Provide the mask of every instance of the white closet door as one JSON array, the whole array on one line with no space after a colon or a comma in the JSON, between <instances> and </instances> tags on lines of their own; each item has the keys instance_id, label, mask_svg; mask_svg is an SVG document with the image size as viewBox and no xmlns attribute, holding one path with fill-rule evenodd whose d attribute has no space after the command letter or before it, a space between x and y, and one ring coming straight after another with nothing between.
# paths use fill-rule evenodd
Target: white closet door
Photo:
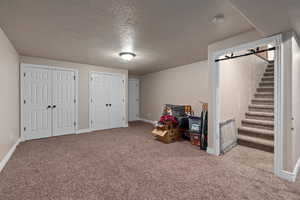
<instances>
[{"instance_id":1,"label":"white closet door","mask_svg":"<svg viewBox=\"0 0 300 200\"><path fill-rule=\"evenodd\" d=\"M39 138L50 137L52 132L51 127L51 79L52 79L51 75L51 71L47 69L39 69L27 67L24 70L24 93L23 97L24 109L24 125L25 139L35 139Z\"/></svg>"},{"instance_id":2,"label":"white closet door","mask_svg":"<svg viewBox=\"0 0 300 200\"><path fill-rule=\"evenodd\" d=\"M111 127L110 122L109 104L110 100L109 94L110 84L110 76L108 75L97 73L92 73L91 76L91 86L90 90L91 100L90 98L91 104L91 125L92 129L97 130L109 129Z\"/></svg>"},{"instance_id":3,"label":"white closet door","mask_svg":"<svg viewBox=\"0 0 300 200\"><path fill-rule=\"evenodd\" d=\"M129 117L129 121L135 121L139 119L139 81L137 80L129 80L128 93L128 99L129 105L128 103Z\"/></svg>"},{"instance_id":4,"label":"white closet door","mask_svg":"<svg viewBox=\"0 0 300 200\"><path fill-rule=\"evenodd\" d=\"M52 105L53 117L53 136L55 136L75 133L75 95L75 79L74 81L75 74L73 71L61 70L53 70L53 93L52 97L53 97L52 101L53 107Z\"/></svg>"},{"instance_id":5,"label":"white closet door","mask_svg":"<svg viewBox=\"0 0 300 200\"><path fill-rule=\"evenodd\" d=\"M123 80L121 76L113 75L110 80L111 84L110 93L110 104L109 102L110 116L111 128L123 127L124 114L123 110L124 104L124 95L123 90L124 92Z\"/></svg>"}]
</instances>

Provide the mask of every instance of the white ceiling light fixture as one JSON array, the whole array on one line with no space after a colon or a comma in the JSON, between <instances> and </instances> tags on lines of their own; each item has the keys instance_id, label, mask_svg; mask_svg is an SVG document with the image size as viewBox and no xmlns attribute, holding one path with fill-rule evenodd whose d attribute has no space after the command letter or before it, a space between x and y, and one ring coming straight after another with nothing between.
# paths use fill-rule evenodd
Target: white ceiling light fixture
<instances>
[{"instance_id":1,"label":"white ceiling light fixture","mask_svg":"<svg viewBox=\"0 0 300 200\"><path fill-rule=\"evenodd\" d=\"M136 58L136 54L129 52L123 52L119 53L119 55L122 59L126 61L131 61L135 56Z\"/></svg>"},{"instance_id":2,"label":"white ceiling light fixture","mask_svg":"<svg viewBox=\"0 0 300 200\"><path fill-rule=\"evenodd\" d=\"M224 14L219 14L215 16L214 17L212 20L213 23L216 24L220 24L224 22L225 21L225 17Z\"/></svg>"}]
</instances>

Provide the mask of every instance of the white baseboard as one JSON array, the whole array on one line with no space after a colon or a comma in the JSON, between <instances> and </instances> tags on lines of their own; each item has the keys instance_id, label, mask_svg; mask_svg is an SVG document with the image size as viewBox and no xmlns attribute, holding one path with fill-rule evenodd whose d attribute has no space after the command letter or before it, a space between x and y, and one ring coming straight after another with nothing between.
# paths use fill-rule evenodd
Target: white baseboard
<instances>
[{"instance_id":1,"label":"white baseboard","mask_svg":"<svg viewBox=\"0 0 300 200\"><path fill-rule=\"evenodd\" d=\"M297 161L293 171L294 177L294 181L295 181L300 170L300 159L299 157L298 161Z\"/></svg>"},{"instance_id":2,"label":"white baseboard","mask_svg":"<svg viewBox=\"0 0 300 200\"><path fill-rule=\"evenodd\" d=\"M147 119L139 118L139 122L140 121L152 124L156 124L158 122L156 121L149 120Z\"/></svg>"},{"instance_id":3,"label":"white baseboard","mask_svg":"<svg viewBox=\"0 0 300 200\"><path fill-rule=\"evenodd\" d=\"M208 146L206 152L209 154L213 155L218 156L215 152L213 148L210 148Z\"/></svg>"},{"instance_id":4,"label":"white baseboard","mask_svg":"<svg viewBox=\"0 0 300 200\"><path fill-rule=\"evenodd\" d=\"M295 182L298 174L300 170L300 159L299 157L298 161L297 161L295 166L293 172L285 171L286 170L281 170L278 175L280 178L293 182Z\"/></svg>"},{"instance_id":5,"label":"white baseboard","mask_svg":"<svg viewBox=\"0 0 300 200\"><path fill-rule=\"evenodd\" d=\"M80 129L76 131L76 134L87 133L91 132L93 131L89 128L85 128L87 129Z\"/></svg>"},{"instance_id":6,"label":"white baseboard","mask_svg":"<svg viewBox=\"0 0 300 200\"><path fill-rule=\"evenodd\" d=\"M18 140L16 142L11 148L0 162L0 173L5 166L15 151L16 147L18 146L21 141L21 138L18 138Z\"/></svg>"},{"instance_id":7,"label":"white baseboard","mask_svg":"<svg viewBox=\"0 0 300 200\"><path fill-rule=\"evenodd\" d=\"M288 181L293 182L295 181L295 177L294 173L283 170L280 170L278 175L277 173L277 176Z\"/></svg>"}]
</instances>

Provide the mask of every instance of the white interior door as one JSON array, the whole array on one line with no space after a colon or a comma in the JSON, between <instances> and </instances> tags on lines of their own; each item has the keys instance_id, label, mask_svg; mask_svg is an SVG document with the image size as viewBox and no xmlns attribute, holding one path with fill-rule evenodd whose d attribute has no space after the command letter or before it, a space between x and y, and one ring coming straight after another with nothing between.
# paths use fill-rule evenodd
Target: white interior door
<instances>
[{"instance_id":1,"label":"white interior door","mask_svg":"<svg viewBox=\"0 0 300 200\"><path fill-rule=\"evenodd\" d=\"M23 97L24 109L24 123L25 139L34 139L48 137L52 136L51 109L51 90L52 74L51 70L45 69L41 69L26 67L24 70L24 93Z\"/></svg>"},{"instance_id":2,"label":"white interior door","mask_svg":"<svg viewBox=\"0 0 300 200\"><path fill-rule=\"evenodd\" d=\"M110 81L110 76L108 75L97 73L91 73L90 94L90 99L91 105L90 109L91 115L91 128L94 130L98 130L109 129L110 127L109 105L110 99L109 95Z\"/></svg>"},{"instance_id":3,"label":"white interior door","mask_svg":"<svg viewBox=\"0 0 300 200\"><path fill-rule=\"evenodd\" d=\"M110 94L110 101L109 105L110 113L110 118L111 128L123 127L124 116L123 112L124 104L124 95L123 90L124 92L123 82L123 78L120 76L116 75L112 75L110 79L111 84L109 85L111 86L109 90Z\"/></svg>"},{"instance_id":4,"label":"white interior door","mask_svg":"<svg viewBox=\"0 0 300 200\"><path fill-rule=\"evenodd\" d=\"M131 80L129 80L128 91L128 100L129 104L128 105L129 121L135 121L139 119L139 80L133 79Z\"/></svg>"},{"instance_id":5,"label":"white interior door","mask_svg":"<svg viewBox=\"0 0 300 200\"><path fill-rule=\"evenodd\" d=\"M53 82L53 87L52 101L53 123L53 136L57 136L62 135L71 134L75 133L75 129L76 125L75 120L75 107L76 103L75 98L75 72L66 70L53 70L52 78Z\"/></svg>"}]
</instances>

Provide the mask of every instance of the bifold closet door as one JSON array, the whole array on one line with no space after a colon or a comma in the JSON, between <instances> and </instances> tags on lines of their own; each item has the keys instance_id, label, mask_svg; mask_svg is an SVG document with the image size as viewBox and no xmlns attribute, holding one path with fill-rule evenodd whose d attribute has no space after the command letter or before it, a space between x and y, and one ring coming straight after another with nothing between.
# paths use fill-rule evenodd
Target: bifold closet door
<instances>
[{"instance_id":1,"label":"bifold closet door","mask_svg":"<svg viewBox=\"0 0 300 200\"><path fill-rule=\"evenodd\" d=\"M138 120L139 116L139 80L129 80L128 83L128 99L129 105L128 103L129 117L129 121L134 121Z\"/></svg>"},{"instance_id":2,"label":"bifold closet door","mask_svg":"<svg viewBox=\"0 0 300 200\"><path fill-rule=\"evenodd\" d=\"M24 125L25 139L34 139L48 137L52 136L52 123L51 94L52 73L51 70L45 69L41 69L26 67L24 70L24 92L23 96L24 110Z\"/></svg>"},{"instance_id":3,"label":"bifold closet door","mask_svg":"<svg viewBox=\"0 0 300 200\"><path fill-rule=\"evenodd\" d=\"M113 128L122 127L123 125L124 116L123 115L124 100L123 87L123 80L121 76L113 75L110 79L110 87L111 85L109 92L110 90L110 102L109 106L110 112L110 118L111 128Z\"/></svg>"},{"instance_id":4,"label":"bifold closet door","mask_svg":"<svg viewBox=\"0 0 300 200\"><path fill-rule=\"evenodd\" d=\"M90 92L91 110L90 108L91 116L91 120L90 124L92 129L97 130L109 129L110 127L109 104L110 99L109 95L110 95L109 91L110 85L110 76L108 75L97 73L92 73L91 78Z\"/></svg>"},{"instance_id":5,"label":"bifold closet door","mask_svg":"<svg viewBox=\"0 0 300 200\"><path fill-rule=\"evenodd\" d=\"M75 82L74 78L76 73L72 71L57 70L53 70L52 80L53 80L52 88L53 94L52 93L53 121L53 136L65 135L75 133L75 107L76 103L75 98Z\"/></svg>"},{"instance_id":6,"label":"bifold closet door","mask_svg":"<svg viewBox=\"0 0 300 200\"><path fill-rule=\"evenodd\" d=\"M122 127L124 118L123 114L124 100L124 92L123 81L122 76L106 74L96 73L96 72L91 74L90 92L90 96L91 105L90 109L91 115L91 126L93 130L100 130L113 128Z\"/></svg>"}]
</instances>

